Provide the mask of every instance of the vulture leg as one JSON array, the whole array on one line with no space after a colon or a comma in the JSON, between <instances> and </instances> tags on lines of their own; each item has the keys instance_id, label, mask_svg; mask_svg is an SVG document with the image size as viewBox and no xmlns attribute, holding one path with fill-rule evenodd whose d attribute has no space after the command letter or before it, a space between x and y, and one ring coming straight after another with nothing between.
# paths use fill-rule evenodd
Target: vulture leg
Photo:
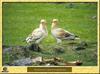
<instances>
[{"instance_id":1,"label":"vulture leg","mask_svg":"<svg viewBox=\"0 0 100 74\"><path fill-rule=\"evenodd\" d=\"M57 38L58 39L56 39L58 44L62 42L62 40Z\"/></svg>"}]
</instances>

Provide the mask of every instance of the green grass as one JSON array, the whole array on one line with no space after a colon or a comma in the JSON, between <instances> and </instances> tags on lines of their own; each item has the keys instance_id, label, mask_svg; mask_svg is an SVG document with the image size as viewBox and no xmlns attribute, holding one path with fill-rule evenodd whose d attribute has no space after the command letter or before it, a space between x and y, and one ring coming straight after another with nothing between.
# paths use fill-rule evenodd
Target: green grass
<instances>
[{"instance_id":1,"label":"green grass","mask_svg":"<svg viewBox=\"0 0 100 74\"><path fill-rule=\"evenodd\" d=\"M45 54L33 52L33 54L34 54L46 57L57 56L64 58L66 60L71 60L71 61L79 59L83 60L85 63L82 65L96 65L95 59L91 61L92 58L89 58L93 53L92 51L98 48L95 47L90 47L85 50L79 52L80 54L80 55L76 52L71 49L68 49L68 47L64 46L64 48L66 51L65 53L61 54L55 55L51 47L53 47L56 43L56 41L52 36L50 31L51 27L51 23L52 19L56 18L59 19L59 27L61 27L71 32L76 34L76 35L80 36L81 40L81 41L85 41L89 43L97 42L97 19L92 19L92 17L97 15L97 4L95 3L90 4L88 3L80 4L82 3L74 3L74 7L72 8L69 7L69 3L63 3L59 4L55 3L3 3L3 45L27 45L27 43L23 42L23 41L33 30L39 26L39 23L41 19L46 19L47 21L47 26L49 34L47 38L44 39L41 43L41 45L44 49ZM68 46L66 42L68 41L64 41L63 43ZM46 53L50 53L51 54L46 54ZM88 54L90 55L88 57L87 53ZM86 55L84 55L85 53ZM90 59L90 61L88 60Z\"/></svg>"}]
</instances>

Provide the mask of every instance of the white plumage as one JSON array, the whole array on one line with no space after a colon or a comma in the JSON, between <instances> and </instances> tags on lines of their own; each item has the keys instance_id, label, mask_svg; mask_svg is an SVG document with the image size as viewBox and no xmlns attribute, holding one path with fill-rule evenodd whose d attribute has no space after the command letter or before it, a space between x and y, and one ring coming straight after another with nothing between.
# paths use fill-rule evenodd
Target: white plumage
<instances>
[{"instance_id":1,"label":"white plumage","mask_svg":"<svg viewBox=\"0 0 100 74\"><path fill-rule=\"evenodd\" d=\"M53 19L52 23L51 32L54 38L56 38L57 42L57 43L61 43L63 39L64 40L69 40L80 39L72 33L71 33L68 31L58 27L58 19Z\"/></svg>"},{"instance_id":2,"label":"white plumage","mask_svg":"<svg viewBox=\"0 0 100 74\"><path fill-rule=\"evenodd\" d=\"M43 18L40 22L40 24L39 28L38 28L34 30L33 31L26 39L27 44L28 43L32 43L32 42L36 43L40 43L48 34L46 26L46 22Z\"/></svg>"}]
</instances>

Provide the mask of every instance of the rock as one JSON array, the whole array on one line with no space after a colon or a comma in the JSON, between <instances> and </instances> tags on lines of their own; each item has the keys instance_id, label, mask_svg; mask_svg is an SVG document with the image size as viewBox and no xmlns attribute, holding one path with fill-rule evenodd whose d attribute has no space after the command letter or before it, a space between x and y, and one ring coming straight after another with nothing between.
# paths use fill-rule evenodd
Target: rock
<instances>
[{"instance_id":1,"label":"rock","mask_svg":"<svg viewBox=\"0 0 100 74\"><path fill-rule=\"evenodd\" d=\"M55 47L54 50L56 53L64 53L64 49L61 47Z\"/></svg>"},{"instance_id":2,"label":"rock","mask_svg":"<svg viewBox=\"0 0 100 74\"><path fill-rule=\"evenodd\" d=\"M50 59L43 59L43 60L45 63L49 63L55 60L52 58Z\"/></svg>"},{"instance_id":3,"label":"rock","mask_svg":"<svg viewBox=\"0 0 100 74\"><path fill-rule=\"evenodd\" d=\"M32 62L34 63L38 62L42 62L43 60L43 58L41 57L35 57L37 58L32 58Z\"/></svg>"},{"instance_id":4,"label":"rock","mask_svg":"<svg viewBox=\"0 0 100 74\"><path fill-rule=\"evenodd\" d=\"M53 57L55 58L47 59L43 59L43 61L44 61L46 66L53 66L51 65L56 66L54 65L59 66L62 62L63 64L63 60L62 59L58 57Z\"/></svg>"},{"instance_id":5,"label":"rock","mask_svg":"<svg viewBox=\"0 0 100 74\"><path fill-rule=\"evenodd\" d=\"M54 59L53 57L54 61L60 62L64 62L62 61L64 60L58 57L54 57Z\"/></svg>"},{"instance_id":6,"label":"rock","mask_svg":"<svg viewBox=\"0 0 100 74\"><path fill-rule=\"evenodd\" d=\"M3 53L5 54L7 52L11 52L12 51L12 47L8 47L10 48L3 48Z\"/></svg>"},{"instance_id":7,"label":"rock","mask_svg":"<svg viewBox=\"0 0 100 74\"><path fill-rule=\"evenodd\" d=\"M82 65L82 62L80 61L76 61L76 66L78 66Z\"/></svg>"},{"instance_id":8,"label":"rock","mask_svg":"<svg viewBox=\"0 0 100 74\"><path fill-rule=\"evenodd\" d=\"M41 49L38 44L32 44L28 46L29 49L35 51L40 52L41 50Z\"/></svg>"},{"instance_id":9,"label":"rock","mask_svg":"<svg viewBox=\"0 0 100 74\"><path fill-rule=\"evenodd\" d=\"M74 48L76 49L74 50L81 50L85 49L85 47L79 46L78 46Z\"/></svg>"},{"instance_id":10,"label":"rock","mask_svg":"<svg viewBox=\"0 0 100 74\"><path fill-rule=\"evenodd\" d=\"M62 58L56 57L44 59L44 58L40 56L36 57L37 56L33 57L32 58L32 54L30 52L31 50L35 51L39 51L38 52L42 50L40 49L39 45L35 44L33 44L29 46L3 46L3 62L4 60L3 65L8 66L30 66L35 65L42 66L40 65L45 66L65 66L66 64ZM54 51L57 53L64 53L65 52L63 48L59 46L58 46L54 48ZM81 63L80 62L76 62L72 63L73 62L67 62L67 65L70 65L68 66L73 65L81 65ZM80 43L80 45L84 46L88 46L84 43ZM7 62L5 62L6 58L5 60L6 57L9 58Z\"/></svg>"},{"instance_id":11,"label":"rock","mask_svg":"<svg viewBox=\"0 0 100 74\"><path fill-rule=\"evenodd\" d=\"M76 61L66 62L66 66L78 66L82 65L82 62L78 60Z\"/></svg>"},{"instance_id":12,"label":"rock","mask_svg":"<svg viewBox=\"0 0 100 74\"><path fill-rule=\"evenodd\" d=\"M6 64L4 65L17 66L32 66L33 63L38 64L42 64L42 60L43 62L42 57L38 57L32 58L28 57L30 58L26 58L15 60L10 64Z\"/></svg>"},{"instance_id":13,"label":"rock","mask_svg":"<svg viewBox=\"0 0 100 74\"><path fill-rule=\"evenodd\" d=\"M85 46L83 47L88 46L87 42L83 41L78 45L81 46Z\"/></svg>"},{"instance_id":14,"label":"rock","mask_svg":"<svg viewBox=\"0 0 100 74\"><path fill-rule=\"evenodd\" d=\"M3 62L3 65L13 65L13 64L11 64L11 61L16 61L16 62L14 62L14 65L21 65L22 64L22 65L28 65L28 64L25 64L27 61L28 58L27 57L30 57L32 55L31 50L38 51L39 52L41 50L38 45L35 44L32 44L31 46L6 46L6 45L3 45L3 60L4 62ZM21 61L25 60L26 62L20 63ZM6 59L6 56L8 59ZM25 58L27 59L25 60ZM6 60L8 61L6 62ZM17 62L19 62L19 64ZM8 64L6 64L7 62ZM16 60L17 60L17 61Z\"/></svg>"},{"instance_id":15,"label":"rock","mask_svg":"<svg viewBox=\"0 0 100 74\"><path fill-rule=\"evenodd\" d=\"M53 57L55 58L48 59L44 59L45 65L46 66L78 66L82 65L82 62L78 60L76 61L65 61L62 59L58 57Z\"/></svg>"},{"instance_id":16,"label":"rock","mask_svg":"<svg viewBox=\"0 0 100 74\"><path fill-rule=\"evenodd\" d=\"M46 66L78 66L82 64L82 62L80 61L76 61L70 62L66 61L68 62L64 62L64 60L58 57L56 57L48 59L43 59L45 58L38 56L40 57L29 58L25 58L16 60L11 63L13 64L10 64L10 66L32 66L33 64L41 66L41 65ZM9 64L7 64L5 65L9 65Z\"/></svg>"},{"instance_id":17,"label":"rock","mask_svg":"<svg viewBox=\"0 0 100 74\"><path fill-rule=\"evenodd\" d=\"M14 66L27 66L32 65L33 62L32 61L30 58L27 58L23 59L15 60L13 63Z\"/></svg>"},{"instance_id":18,"label":"rock","mask_svg":"<svg viewBox=\"0 0 100 74\"><path fill-rule=\"evenodd\" d=\"M89 45L87 43L83 41L84 42L82 42L75 47L75 50L80 50L87 49L85 48Z\"/></svg>"},{"instance_id":19,"label":"rock","mask_svg":"<svg viewBox=\"0 0 100 74\"><path fill-rule=\"evenodd\" d=\"M41 66L42 65L43 67L46 63L44 61L40 62L39 61L35 63Z\"/></svg>"},{"instance_id":20,"label":"rock","mask_svg":"<svg viewBox=\"0 0 100 74\"><path fill-rule=\"evenodd\" d=\"M54 61L51 61L50 64L56 66L60 65L57 63L59 62Z\"/></svg>"}]
</instances>

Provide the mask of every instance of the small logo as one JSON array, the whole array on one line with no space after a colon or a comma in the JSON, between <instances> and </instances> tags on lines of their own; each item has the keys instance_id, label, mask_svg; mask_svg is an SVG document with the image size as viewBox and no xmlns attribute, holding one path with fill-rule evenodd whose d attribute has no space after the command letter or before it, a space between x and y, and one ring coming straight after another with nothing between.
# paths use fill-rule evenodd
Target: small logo
<instances>
[{"instance_id":1,"label":"small logo","mask_svg":"<svg viewBox=\"0 0 100 74\"><path fill-rule=\"evenodd\" d=\"M7 67L4 67L2 72L8 72Z\"/></svg>"}]
</instances>

